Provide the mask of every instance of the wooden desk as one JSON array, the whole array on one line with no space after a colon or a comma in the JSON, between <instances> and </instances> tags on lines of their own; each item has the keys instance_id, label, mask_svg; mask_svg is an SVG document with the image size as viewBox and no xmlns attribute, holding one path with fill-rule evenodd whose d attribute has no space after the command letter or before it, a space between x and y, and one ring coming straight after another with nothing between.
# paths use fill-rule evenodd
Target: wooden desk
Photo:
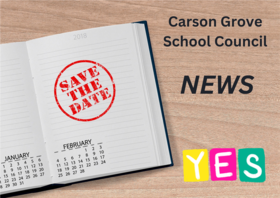
<instances>
[{"instance_id":1,"label":"wooden desk","mask_svg":"<svg viewBox=\"0 0 280 198\"><path fill-rule=\"evenodd\" d=\"M174 162L174 167L149 171L82 183L62 188L21 196L25 197L154 197L280 197L280 156L279 152L280 136L280 85L279 46L280 42L279 31L280 26L279 13L279 1L155 1L151 2L143 0L141 1L18 1L1 2L1 43L24 41L49 35L88 28L146 20L148 22L167 124ZM243 183L238 180L229 182L215 182L211 181L186 184L183 180L182 151L188 149L210 149L215 147L230 148L264 148L266 157L266 174L267 180L263 183ZM240 94L238 90L242 84L238 84L234 94L217 94L217 84L214 84L214 94L190 94L189 90L184 94L180 94L184 74L189 75L193 81L196 75L223 75L221 76L251 75L255 77L253 81L254 91L247 95ZM255 47L223 48L213 47L163 47L163 38L168 35L174 37L184 36L198 38L208 36L224 36L234 38L259 37L259 35L267 35L268 41L268 48ZM205 27L173 28L168 25L169 16L176 16L180 18L214 18L218 20L224 16L239 18L262 18L263 26L259 28L254 27L248 28L244 27L226 28L220 26L213 28ZM203 83L200 81L198 91Z\"/></svg>"}]
</instances>

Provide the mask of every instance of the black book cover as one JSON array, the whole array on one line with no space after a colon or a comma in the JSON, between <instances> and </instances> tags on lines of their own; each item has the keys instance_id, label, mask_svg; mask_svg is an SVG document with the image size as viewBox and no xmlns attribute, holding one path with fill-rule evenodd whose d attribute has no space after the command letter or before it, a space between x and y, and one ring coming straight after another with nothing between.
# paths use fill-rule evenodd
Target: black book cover
<instances>
[{"instance_id":1,"label":"black book cover","mask_svg":"<svg viewBox=\"0 0 280 198\"><path fill-rule=\"evenodd\" d=\"M137 22L133 22L135 23L144 24L147 38L147 42L149 47L150 55L153 68L154 76L160 105L162 115L162 119L163 119L166 136L167 142L168 145L171 163L170 165L166 165L150 168L134 171L118 174L102 177L75 182L67 184L51 184L43 187L26 190L10 193L1 195L1 197L8 197L13 196L22 195L30 193L34 193L58 188L67 186L78 183L90 181L102 179L112 177L124 175L134 173L151 170L165 167L174 166L173 162L171 150L168 135L165 118L162 103L158 82L154 60L150 38L149 34L147 21L141 21Z\"/></svg>"}]
</instances>

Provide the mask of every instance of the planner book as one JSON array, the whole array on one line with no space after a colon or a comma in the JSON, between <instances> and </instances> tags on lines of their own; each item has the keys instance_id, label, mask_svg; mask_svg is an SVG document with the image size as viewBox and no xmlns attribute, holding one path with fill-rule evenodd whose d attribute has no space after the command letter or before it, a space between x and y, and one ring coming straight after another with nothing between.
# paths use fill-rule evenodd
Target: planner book
<instances>
[{"instance_id":1,"label":"planner book","mask_svg":"<svg viewBox=\"0 0 280 198\"><path fill-rule=\"evenodd\" d=\"M0 188L1 194L6 194L58 185L65 185L83 181L149 169L173 165L159 89L156 74L152 50L146 21L82 30L54 35L23 42L1 44L1 163Z\"/></svg>"}]
</instances>

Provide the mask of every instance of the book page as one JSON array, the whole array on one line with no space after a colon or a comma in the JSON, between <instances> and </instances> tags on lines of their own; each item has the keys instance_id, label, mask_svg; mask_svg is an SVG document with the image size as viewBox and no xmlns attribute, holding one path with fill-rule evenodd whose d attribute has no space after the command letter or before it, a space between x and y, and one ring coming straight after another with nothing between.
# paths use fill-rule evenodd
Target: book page
<instances>
[{"instance_id":1,"label":"book page","mask_svg":"<svg viewBox=\"0 0 280 198\"><path fill-rule=\"evenodd\" d=\"M150 104L149 108L153 122L154 128L158 149L159 158L162 165L166 165L171 164L171 159L168 142L168 138L165 127L163 112L163 110L160 103L159 104L160 98L159 87L157 87L156 81L153 68L150 49L149 49L145 27L143 24L133 23L137 30L139 45L141 49L142 63L143 67L141 67L142 71L142 75L147 94L146 95Z\"/></svg>"},{"instance_id":2,"label":"book page","mask_svg":"<svg viewBox=\"0 0 280 198\"><path fill-rule=\"evenodd\" d=\"M154 143L154 139L140 74L138 55L132 25L127 24L84 30L61 34L29 41L27 43L35 84L43 130L46 138L53 179L54 183L62 183L88 177L127 171L127 170L148 168L159 165Z\"/></svg>"},{"instance_id":3,"label":"book page","mask_svg":"<svg viewBox=\"0 0 280 198\"><path fill-rule=\"evenodd\" d=\"M4 44L0 45L1 53L0 61L1 65L1 125L1 162L0 189L1 193L5 193L50 184L51 180L43 135L41 128L38 109L32 79L31 70L29 64L27 50L25 43L13 43L11 44Z\"/></svg>"}]
</instances>

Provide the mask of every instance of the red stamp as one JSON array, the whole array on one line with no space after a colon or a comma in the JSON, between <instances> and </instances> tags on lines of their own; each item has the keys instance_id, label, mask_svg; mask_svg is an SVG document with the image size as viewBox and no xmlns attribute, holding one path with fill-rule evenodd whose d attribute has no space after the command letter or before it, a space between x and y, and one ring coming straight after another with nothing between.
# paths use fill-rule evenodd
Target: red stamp
<instances>
[{"instance_id":1,"label":"red stamp","mask_svg":"<svg viewBox=\"0 0 280 198\"><path fill-rule=\"evenodd\" d=\"M54 94L56 102L61 111L66 115L71 118L78 121L90 121L95 120L101 117L107 113L111 107L114 101L116 92L115 84L112 76L106 68L100 64L93 61L87 60L81 60L72 63L68 65L61 71L56 80L54 87Z\"/></svg>"}]
</instances>

